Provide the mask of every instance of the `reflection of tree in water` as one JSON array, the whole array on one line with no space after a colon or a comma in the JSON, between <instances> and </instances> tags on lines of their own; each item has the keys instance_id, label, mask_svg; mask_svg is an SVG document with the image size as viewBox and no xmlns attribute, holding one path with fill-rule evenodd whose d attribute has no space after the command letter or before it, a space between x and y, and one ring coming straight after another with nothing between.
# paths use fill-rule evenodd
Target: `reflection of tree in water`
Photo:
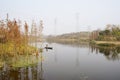
<instances>
[{"instance_id":1,"label":"reflection of tree in water","mask_svg":"<svg viewBox=\"0 0 120 80\"><path fill-rule=\"evenodd\" d=\"M105 57L109 60L119 60L120 58L120 46L112 47L102 47L104 46L101 47L91 46L92 50L90 51L94 52L92 51L96 51L96 54L99 49L99 53L104 54Z\"/></svg>"},{"instance_id":2,"label":"reflection of tree in water","mask_svg":"<svg viewBox=\"0 0 120 80\"><path fill-rule=\"evenodd\" d=\"M40 61L37 62L39 63L32 65L28 66L30 67L25 66L27 67L23 66L25 67L20 67L14 68L16 67L8 66L10 65L5 63L3 67L0 68L0 80L44 80L43 77L43 67L42 66L43 64L41 59ZM40 52L41 56L42 56L42 55ZM37 57L36 58L37 60Z\"/></svg>"}]
</instances>

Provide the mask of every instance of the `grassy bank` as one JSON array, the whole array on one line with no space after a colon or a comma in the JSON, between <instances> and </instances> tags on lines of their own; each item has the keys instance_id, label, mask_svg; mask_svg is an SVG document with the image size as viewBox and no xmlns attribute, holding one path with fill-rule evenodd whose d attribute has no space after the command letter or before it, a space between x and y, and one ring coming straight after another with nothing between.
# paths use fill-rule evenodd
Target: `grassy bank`
<instances>
[{"instance_id":1,"label":"grassy bank","mask_svg":"<svg viewBox=\"0 0 120 80\"><path fill-rule=\"evenodd\" d=\"M1 44L0 42L0 53L1 51L0 55L8 55L13 56L17 54L23 55L30 54L32 54L35 50L36 52L36 48L28 45L22 44L21 44L18 46L17 46L12 43L7 43Z\"/></svg>"},{"instance_id":2,"label":"grassy bank","mask_svg":"<svg viewBox=\"0 0 120 80\"><path fill-rule=\"evenodd\" d=\"M116 45L120 45L120 41L95 41L95 44L99 44L97 45L102 44L111 44Z\"/></svg>"}]
</instances>

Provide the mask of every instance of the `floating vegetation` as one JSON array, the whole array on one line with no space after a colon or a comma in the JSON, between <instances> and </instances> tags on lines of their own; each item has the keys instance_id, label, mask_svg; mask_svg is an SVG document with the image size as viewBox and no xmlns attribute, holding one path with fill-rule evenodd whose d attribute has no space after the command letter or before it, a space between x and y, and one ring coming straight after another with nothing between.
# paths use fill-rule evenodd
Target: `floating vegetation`
<instances>
[{"instance_id":1,"label":"floating vegetation","mask_svg":"<svg viewBox=\"0 0 120 80\"><path fill-rule=\"evenodd\" d=\"M18 68L19 67L25 67L34 66L38 64L39 61L40 63L43 59L42 55L38 56L30 55L17 55L14 57L9 57L11 56L7 57L2 57L4 56L0 57L0 67L3 67L5 63L7 66L8 64L8 67ZM41 54L41 53L40 52L40 54Z\"/></svg>"}]
</instances>

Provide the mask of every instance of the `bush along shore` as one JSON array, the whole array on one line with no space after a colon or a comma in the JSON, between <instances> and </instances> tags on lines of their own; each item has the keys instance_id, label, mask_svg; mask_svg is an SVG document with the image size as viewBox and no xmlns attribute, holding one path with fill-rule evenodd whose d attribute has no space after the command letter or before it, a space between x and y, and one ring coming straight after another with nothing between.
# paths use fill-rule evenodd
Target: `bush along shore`
<instances>
[{"instance_id":1,"label":"bush along shore","mask_svg":"<svg viewBox=\"0 0 120 80\"><path fill-rule=\"evenodd\" d=\"M29 45L28 46L29 41L28 28L29 28L27 22L25 22L24 27L25 28L21 30L22 24L21 25L20 21L12 20L6 19L8 20L0 20L0 55L8 55L13 56L17 54L23 55L27 54L31 54L35 52L37 50L36 48Z\"/></svg>"},{"instance_id":2,"label":"bush along shore","mask_svg":"<svg viewBox=\"0 0 120 80\"><path fill-rule=\"evenodd\" d=\"M7 65L7 66L16 68L17 67L26 67L36 65L39 59L42 59L37 57L42 57L38 55L38 49L36 47L32 46L31 45L31 41L34 41L35 42L37 38L36 39L36 35L34 35L34 34L38 34L33 30L36 30L36 28L32 29L31 27L31 31L35 32L33 35L32 37L32 39L30 34L27 33L29 33L29 29L28 29L29 27L26 21L23 26L20 22L20 19L19 21L13 20L5 19L7 20L0 20L0 68L1 68ZM39 53L42 53L42 49L41 52ZM36 26L31 26L34 27ZM42 23L41 24L42 26ZM23 27L25 28L22 28ZM32 32L31 33L32 35Z\"/></svg>"}]
</instances>

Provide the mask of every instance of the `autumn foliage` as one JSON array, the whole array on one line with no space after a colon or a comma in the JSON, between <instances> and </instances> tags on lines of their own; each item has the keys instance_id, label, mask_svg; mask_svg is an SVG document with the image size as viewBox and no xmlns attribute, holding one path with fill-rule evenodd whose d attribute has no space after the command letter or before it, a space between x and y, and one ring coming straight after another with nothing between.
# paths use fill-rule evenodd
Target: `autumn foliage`
<instances>
[{"instance_id":1,"label":"autumn foliage","mask_svg":"<svg viewBox=\"0 0 120 80\"><path fill-rule=\"evenodd\" d=\"M28 45L28 26L26 22L25 23L24 25L25 31L21 32L20 27L21 29L21 26L20 21L12 20L14 21L10 20L6 21L2 20L0 20L0 52L1 52L0 54L3 54L8 53L13 55L14 54L21 54L30 53L33 49L30 48L32 47ZM27 51L26 49L27 46Z\"/></svg>"}]
</instances>

